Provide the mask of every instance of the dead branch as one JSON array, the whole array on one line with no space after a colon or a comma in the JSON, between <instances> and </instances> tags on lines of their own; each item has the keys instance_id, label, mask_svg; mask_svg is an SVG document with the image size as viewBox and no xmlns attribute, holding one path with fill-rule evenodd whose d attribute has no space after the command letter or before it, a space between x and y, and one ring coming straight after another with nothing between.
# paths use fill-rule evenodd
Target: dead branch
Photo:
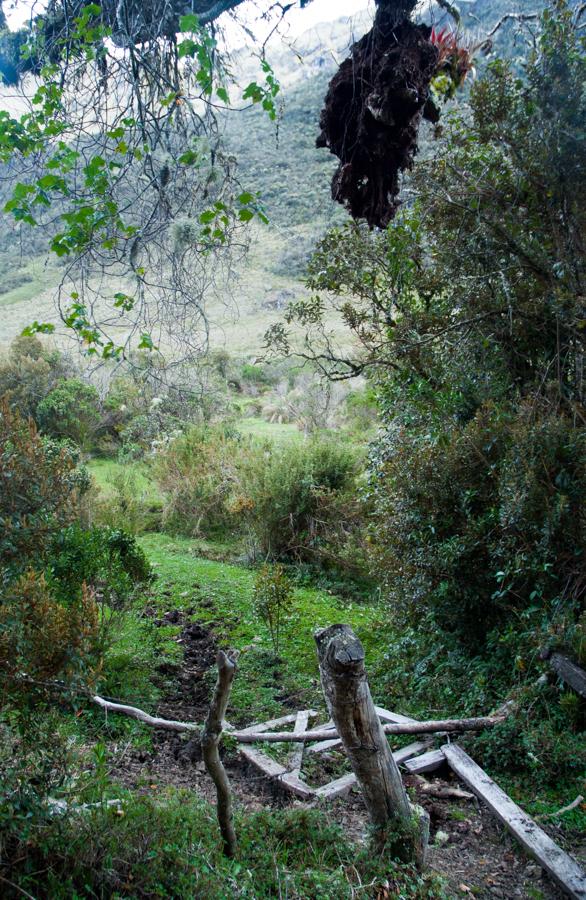
<instances>
[{"instance_id":1,"label":"dead branch","mask_svg":"<svg viewBox=\"0 0 586 900\"><path fill-rule=\"evenodd\" d=\"M97 695L92 695L91 700L106 711L119 713L135 719L150 727L158 728L178 732L190 732L199 730L199 726L193 723L188 723L160 718L152 716L139 708L106 700Z\"/></svg>"},{"instance_id":2,"label":"dead branch","mask_svg":"<svg viewBox=\"0 0 586 900\"><path fill-rule=\"evenodd\" d=\"M217 799L217 816L224 844L224 854L231 859L235 855L237 843L233 822L233 817L230 784L221 760L218 747L221 736L232 684L236 670L236 660L226 655L223 651L219 651L217 656L218 676L212 700L204 726L201 741L203 756L206 768L216 787Z\"/></svg>"},{"instance_id":3,"label":"dead branch","mask_svg":"<svg viewBox=\"0 0 586 900\"><path fill-rule=\"evenodd\" d=\"M537 819L554 818L562 815L566 813L571 811L579 806L584 802L584 798L582 795L578 795L572 802L558 810L554 812L546 814L542 814L536 817Z\"/></svg>"},{"instance_id":4,"label":"dead branch","mask_svg":"<svg viewBox=\"0 0 586 900\"><path fill-rule=\"evenodd\" d=\"M385 734L457 733L482 730L499 724L505 719L506 715L462 719L433 720L418 722L389 723L382 726ZM239 743L275 742L322 741L338 738L337 732L330 729L315 729L304 733L282 732L266 732L234 731L230 733Z\"/></svg>"},{"instance_id":5,"label":"dead branch","mask_svg":"<svg viewBox=\"0 0 586 900\"><path fill-rule=\"evenodd\" d=\"M418 787L422 792L442 799L464 799L469 800L474 799L474 794L468 791L442 784L436 781L430 782L419 776L415 775Z\"/></svg>"}]
</instances>

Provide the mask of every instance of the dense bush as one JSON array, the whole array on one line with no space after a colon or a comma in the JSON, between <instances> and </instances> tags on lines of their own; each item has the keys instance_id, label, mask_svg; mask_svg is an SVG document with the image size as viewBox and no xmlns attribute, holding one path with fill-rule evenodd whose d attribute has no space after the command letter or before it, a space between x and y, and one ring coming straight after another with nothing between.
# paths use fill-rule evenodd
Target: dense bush
<instances>
[{"instance_id":1,"label":"dense bush","mask_svg":"<svg viewBox=\"0 0 586 900\"><path fill-rule=\"evenodd\" d=\"M36 413L38 425L44 432L57 438L67 438L85 450L90 450L95 444L102 420L99 395L94 387L78 378L72 378L62 381L39 403Z\"/></svg>"},{"instance_id":2,"label":"dense bush","mask_svg":"<svg viewBox=\"0 0 586 900\"><path fill-rule=\"evenodd\" d=\"M362 571L364 551L360 534L364 511L356 492L358 461L356 451L333 438L318 437L282 445L246 439L224 428L197 427L176 440L155 458L154 471L165 496L163 524L171 532L193 535L241 534L248 540L250 557L333 565Z\"/></svg>"},{"instance_id":3,"label":"dense bush","mask_svg":"<svg viewBox=\"0 0 586 900\"><path fill-rule=\"evenodd\" d=\"M184 435L174 440L166 451L158 454L153 465L156 477L166 496L166 502L163 514L163 526L172 532L194 535L213 535L234 527L234 520L229 501L237 480L236 469L238 457L241 451L237 436L222 427L194 426Z\"/></svg>"},{"instance_id":4,"label":"dense bush","mask_svg":"<svg viewBox=\"0 0 586 900\"><path fill-rule=\"evenodd\" d=\"M12 573L20 571L45 559L49 547L61 529L72 522L76 516L79 496L88 485L87 473L77 468L75 455L67 448L41 437L32 421L27 422L4 401L0 405L0 578L7 580Z\"/></svg>"},{"instance_id":5,"label":"dense bush","mask_svg":"<svg viewBox=\"0 0 586 900\"><path fill-rule=\"evenodd\" d=\"M145 797L128 800L120 817L104 806L82 816L54 817L50 827L36 830L19 856L13 847L14 862L8 877L18 884L20 891L34 892L34 897L61 900L75 896L118 897L193 897L220 900L233 896L261 900L282 896L326 900L350 900L368 884L378 894L422 900L447 897L437 876L418 873L414 867L399 865L386 854L380 856L351 842L341 828L316 809L264 811L236 816L236 827L240 842L239 857L236 862L221 856L214 811L191 793L167 793L162 801Z\"/></svg>"},{"instance_id":6,"label":"dense bush","mask_svg":"<svg viewBox=\"0 0 586 900\"><path fill-rule=\"evenodd\" d=\"M22 703L22 697L42 693L47 683L57 679L68 687L80 679L85 681L91 675L92 665L96 662L99 643L99 624L97 608L93 593L84 585L76 598L70 599L66 604L60 601L49 588L44 577L31 570L5 588L0 605L0 689L4 706L9 698L18 703Z\"/></svg>"},{"instance_id":7,"label":"dense bush","mask_svg":"<svg viewBox=\"0 0 586 900\"><path fill-rule=\"evenodd\" d=\"M0 718L0 793L2 800L0 807L0 871L7 874L13 860L25 859L27 849L41 832L41 828L49 825L53 814L46 799L62 787L68 776L71 762L67 739L60 732L57 716L37 711L28 706L20 712L12 710ZM8 896L7 885L3 885L3 896Z\"/></svg>"},{"instance_id":8,"label":"dense bush","mask_svg":"<svg viewBox=\"0 0 586 900\"><path fill-rule=\"evenodd\" d=\"M285 560L306 560L317 562L335 536L353 530L357 516L355 488L357 461L355 450L334 439L318 437L302 443L293 443L282 446L272 445L263 452L250 452L242 461L240 480L241 495L236 500L249 529L255 552L259 555Z\"/></svg>"},{"instance_id":9,"label":"dense bush","mask_svg":"<svg viewBox=\"0 0 586 900\"><path fill-rule=\"evenodd\" d=\"M486 405L464 426L450 426L440 433L430 433L428 428L398 428L387 433L383 460L378 464L373 482L378 522L372 536L377 562L396 613L415 623L430 610L436 624L462 636L473 645L483 645L490 630L531 607L553 616L559 603L578 609L586 590L583 561L586 550L586 435L562 417L543 413L528 406L512 412Z\"/></svg>"},{"instance_id":10,"label":"dense bush","mask_svg":"<svg viewBox=\"0 0 586 900\"><path fill-rule=\"evenodd\" d=\"M97 591L101 600L110 606L119 607L130 598L137 584L147 582L151 577L151 570L147 558L133 536L121 530L104 527L85 529L75 523L57 533L51 545L47 565L48 576L55 595L65 602L79 596L83 591L84 583Z\"/></svg>"},{"instance_id":11,"label":"dense bush","mask_svg":"<svg viewBox=\"0 0 586 900\"><path fill-rule=\"evenodd\" d=\"M36 421L37 409L40 403L53 389L60 380L68 374L68 367L64 358L60 353L47 351L36 337L19 336L12 342L8 355L0 364L0 397L4 396L11 407L25 417L31 416Z\"/></svg>"},{"instance_id":12,"label":"dense bush","mask_svg":"<svg viewBox=\"0 0 586 900\"><path fill-rule=\"evenodd\" d=\"M441 628L466 642L468 652L485 653L497 628L506 634L510 659L522 645L523 615L533 610L564 640L557 623L571 630L580 615L586 593L586 434L584 412L584 290L586 262L581 234L586 230L584 117L585 41L571 6L562 0L544 11L536 38L521 69L496 59L470 88L468 109L446 118L440 147L415 167L412 181L417 202L404 209L385 232L372 233L356 224L332 230L321 241L308 267L311 297L297 302L267 337L284 351L295 345L295 334L287 328L294 321L305 329L304 353L336 377L368 373L378 395L383 425L374 446L371 471L373 567L395 616L437 636ZM345 354L332 350L328 327L331 305L350 330L356 349ZM544 633L532 622L536 638Z\"/></svg>"},{"instance_id":13,"label":"dense bush","mask_svg":"<svg viewBox=\"0 0 586 900\"><path fill-rule=\"evenodd\" d=\"M151 495L143 486L131 459L124 459L125 465L118 471L114 472L109 481L109 491L103 495L99 490L91 505L92 522L98 525L105 525L109 527L113 524L127 532L134 535L146 532L160 530L162 517L162 500Z\"/></svg>"}]
</instances>

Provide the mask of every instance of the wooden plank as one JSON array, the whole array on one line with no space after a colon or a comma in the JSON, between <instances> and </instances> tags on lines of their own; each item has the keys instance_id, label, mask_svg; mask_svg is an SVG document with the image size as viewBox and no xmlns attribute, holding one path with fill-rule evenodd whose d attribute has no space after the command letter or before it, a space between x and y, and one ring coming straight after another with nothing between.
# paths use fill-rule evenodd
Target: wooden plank
<instances>
[{"instance_id":1,"label":"wooden plank","mask_svg":"<svg viewBox=\"0 0 586 900\"><path fill-rule=\"evenodd\" d=\"M356 782L356 778L353 772L347 774L321 787L316 789L315 793L322 799L332 799L348 792ZM424 742L416 742L398 750L392 754L397 764L401 764L406 760L419 753L429 745Z\"/></svg>"},{"instance_id":2,"label":"wooden plank","mask_svg":"<svg viewBox=\"0 0 586 900\"><path fill-rule=\"evenodd\" d=\"M287 769L276 761L259 750L249 746L241 746L239 749L241 754L252 764L257 768L265 775L270 778L279 777L287 773Z\"/></svg>"},{"instance_id":3,"label":"wooden plank","mask_svg":"<svg viewBox=\"0 0 586 900\"><path fill-rule=\"evenodd\" d=\"M443 754L454 771L488 806L546 871L561 889L573 900L586 900L586 874L573 859L566 853L486 774L458 745L450 744L442 747Z\"/></svg>"},{"instance_id":4,"label":"wooden plank","mask_svg":"<svg viewBox=\"0 0 586 900\"><path fill-rule=\"evenodd\" d=\"M341 741L338 737L334 739L321 741L315 744L308 747L307 750L308 753L317 753L333 748L337 748L341 747Z\"/></svg>"},{"instance_id":5,"label":"wooden plank","mask_svg":"<svg viewBox=\"0 0 586 900\"><path fill-rule=\"evenodd\" d=\"M287 773L279 777L278 781L286 787L290 791L303 799L313 799L316 795L316 791L304 782L299 776L297 772L287 772Z\"/></svg>"},{"instance_id":6,"label":"wooden plank","mask_svg":"<svg viewBox=\"0 0 586 900\"><path fill-rule=\"evenodd\" d=\"M586 672L568 658L558 653L553 653L550 658L550 666L558 675L567 684L582 697L586 697Z\"/></svg>"},{"instance_id":7,"label":"wooden plank","mask_svg":"<svg viewBox=\"0 0 586 900\"><path fill-rule=\"evenodd\" d=\"M263 773L266 777L277 780L282 784L290 791L303 799L310 799L314 797L316 792L308 785L300 779L297 773L288 771L285 767L261 751L249 746L242 746L239 748L242 755L253 765Z\"/></svg>"},{"instance_id":8,"label":"wooden plank","mask_svg":"<svg viewBox=\"0 0 586 900\"><path fill-rule=\"evenodd\" d=\"M348 792L356 782L356 777L353 773L349 773L321 787L317 788L315 792L318 797L322 799L332 799Z\"/></svg>"},{"instance_id":9,"label":"wooden plank","mask_svg":"<svg viewBox=\"0 0 586 900\"><path fill-rule=\"evenodd\" d=\"M296 712L277 718L263 722L250 725L243 729L239 729L238 734L249 734L257 732L268 731L280 725L289 724L296 721L300 712ZM308 718L318 715L314 710L306 710L301 712L307 712Z\"/></svg>"},{"instance_id":10,"label":"wooden plank","mask_svg":"<svg viewBox=\"0 0 586 900\"><path fill-rule=\"evenodd\" d=\"M301 769L305 745L304 743L300 743L293 751L290 755L290 760L291 772L299 775L300 769ZM302 733L306 731L309 718L309 710L304 710L297 713L297 716L294 729L294 733Z\"/></svg>"},{"instance_id":11,"label":"wooden plank","mask_svg":"<svg viewBox=\"0 0 586 900\"><path fill-rule=\"evenodd\" d=\"M306 748L306 752L311 753L317 753L335 747L341 746L341 741L338 737L330 740L324 740L307 747ZM319 727L324 730L330 730L336 733L335 725L331 719L322 726Z\"/></svg>"},{"instance_id":12,"label":"wooden plank","mask_svg":"<svg viewBox=\"0 0 586 900\"><path fill-rule=\"evenodd\" d=\"M429 747L429 741L422 741L420 742L415 742L393 752L393 757L399 765L404 764L413 757L415 757Z\"/></svg>"},{"instance_id":13,"label":"wooden plank","mask_svg":"<svg viewBox=\"0 0 586 900\"><path fill-rule=\"evenodd\" d=\"M392 723L415 723L417 720L387 710L379 706L375 706L375 709L381 721Z\"/></svg>"},{"instance_id":14,"label":"wooden plank","mask_svg":"<svg viewBox=\"0 0 586 900\"><path fill-rule=\"evenodd\" d=\"M404 762L404 766L410 774L417 774L433 771L441 767L446 762L446 758L441 750L432 750L409 759Z\"/></svg>"}]
</instances>

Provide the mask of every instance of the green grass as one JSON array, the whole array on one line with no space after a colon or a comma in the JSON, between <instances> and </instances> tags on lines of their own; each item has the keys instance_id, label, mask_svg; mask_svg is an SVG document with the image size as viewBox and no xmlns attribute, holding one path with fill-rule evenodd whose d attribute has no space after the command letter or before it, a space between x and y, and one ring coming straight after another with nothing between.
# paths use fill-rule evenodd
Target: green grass
<instances>
[{"instance_id":1,"label":"green grass","mask_svg":"<svg viewBox=\"0 0 586 900\"><path fill-rule=\"evenodd\" d=\"M93 459L86 463L86 467L94 479L97 485L106 496L115 494L115 482L118 477L132 473L136 480L136 488L146 501L160 501L161 497L158 487L150 472L148 464L139 462L133 463L122 463L109 459Z\"/></svg>"},{"instance_id":2,"label":"green grass","mask_svg":"<svg viewBox=\"0 0 586 900\"><path fill-rule=\"evenodd\" d=\"M153 534L142 537L141 543L159 576L152 593L160 610L173 608L194 609L193 618L212 629L223 646L240 650L239 673L233 688L230 714L237 725L282 713L288 703L299 708L312 705L323 708L314 638L314 630L339 622L350 623L364 644L369 669L374 671L375 661L383 659L389 640L389 632L383 621L384 612L376 605L340 599L327 592L304 587L294 591L294 609L285 626L280 649L280 660L275 659L267 627L252 613L252 596L256 574L255 570L197 557L197 543L190 540ZM377 700L385 699L374 689Z\"/></svg>"},{"instance_id":3,"label":"green grass","mask_svg":"<svg viewBox=\"0 0 586 900\"><path fill-rule=\"evenodd\" d=\"M0 307L6 307L21 303L26 304L52 286L57 284L59 276L59 271L53 264L45 265L43 257L35 257L26 265L19 267L17 263L14 268L32 277L32 281L27 281L0 295ZM31 313L31 318L35 317Z\"/></svg>"},{"instance_id":4,"label":"green grass","mask_svg":"<svg viewBox=\"0 0 586 900\"><path fill-rule=\"evenodd\" d=\"M280 423L276 422L272 423L258 417L246 417L236 422L238 431L247 436L251 436L263 440L269 440L277 444L302 441L305 437L295 424L289 423Z\"/></svg>"},{"instance_id":5,"label":"green grass","mask_svg":"<svg viewBox=\"0 0 586 900\"><path fill-rule=\"evenodd\" d=\"M55 817L31 840L10 871L10 881L27 893L59 900L74 897L166 897L223 900L234 897L256 900L284 897L294 900L346 900L379 896L384 881L392 887L392 896L408 898L445 898L439 878L431 874L419 875L412 867L395 864L388 853L377 855L353 844L340 826L331 822L322 811L304 809L246 812L237 811L235 824L239 843L237 858L230 860L223 856L213 807L188 792L167 791L155 797L128 797L120 815L111 810L99 808L83 816Z\"/></svg>"}]
</instances>

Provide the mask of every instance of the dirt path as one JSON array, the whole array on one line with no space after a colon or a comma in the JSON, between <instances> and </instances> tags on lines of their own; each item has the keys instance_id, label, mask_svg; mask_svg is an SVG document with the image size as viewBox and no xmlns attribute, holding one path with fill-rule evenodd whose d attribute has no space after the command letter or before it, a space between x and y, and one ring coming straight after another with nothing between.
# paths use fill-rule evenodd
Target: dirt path
<instances>
[{"instance_id":1,"label":"dirt path","mask_svg":"<svg viewBox=\"0 0 586 900\"><path fill-rule=\"evenodd\" d=\"M407 775L405 780L420 804L426 808L431 818L430 865L447 878L453 897L473 896L484 898L562 898L562 894L536 864L525 855L489 812L476 800L437 799L422 791L416 778ZM215 791L203 764L197 740L167 732L154 732L152 751L132 749L113 767L113 779L138 792L149 793L170 786L192 790L210 802L215 802ZM190 609L183 614L174 609L157 622L178 625L182 628L179 640L183 649L183 661L178 667L163 661L158 671L167 678L172 678L174 687L159 705L158 714L174 719L202 722L207 711L213 679L206 674L214 667L217 649L213 630L189 621ZM258 810L266 806L287 807L304 805L246 764L234 753L226 753L224 760L237 803L249 810ZM357 842L365 839L367 820L359 792L354 790L346 797L323 805L325 809ZM332 754L327 754L324 761L324 782L330 778L325 769L332 766ZM441 778L454 786L458 783L447 771ZM559 841L554 827L549 827L552 838ZM312 771L312 784L317 774Z\"/></svg>"}]
</instances>

